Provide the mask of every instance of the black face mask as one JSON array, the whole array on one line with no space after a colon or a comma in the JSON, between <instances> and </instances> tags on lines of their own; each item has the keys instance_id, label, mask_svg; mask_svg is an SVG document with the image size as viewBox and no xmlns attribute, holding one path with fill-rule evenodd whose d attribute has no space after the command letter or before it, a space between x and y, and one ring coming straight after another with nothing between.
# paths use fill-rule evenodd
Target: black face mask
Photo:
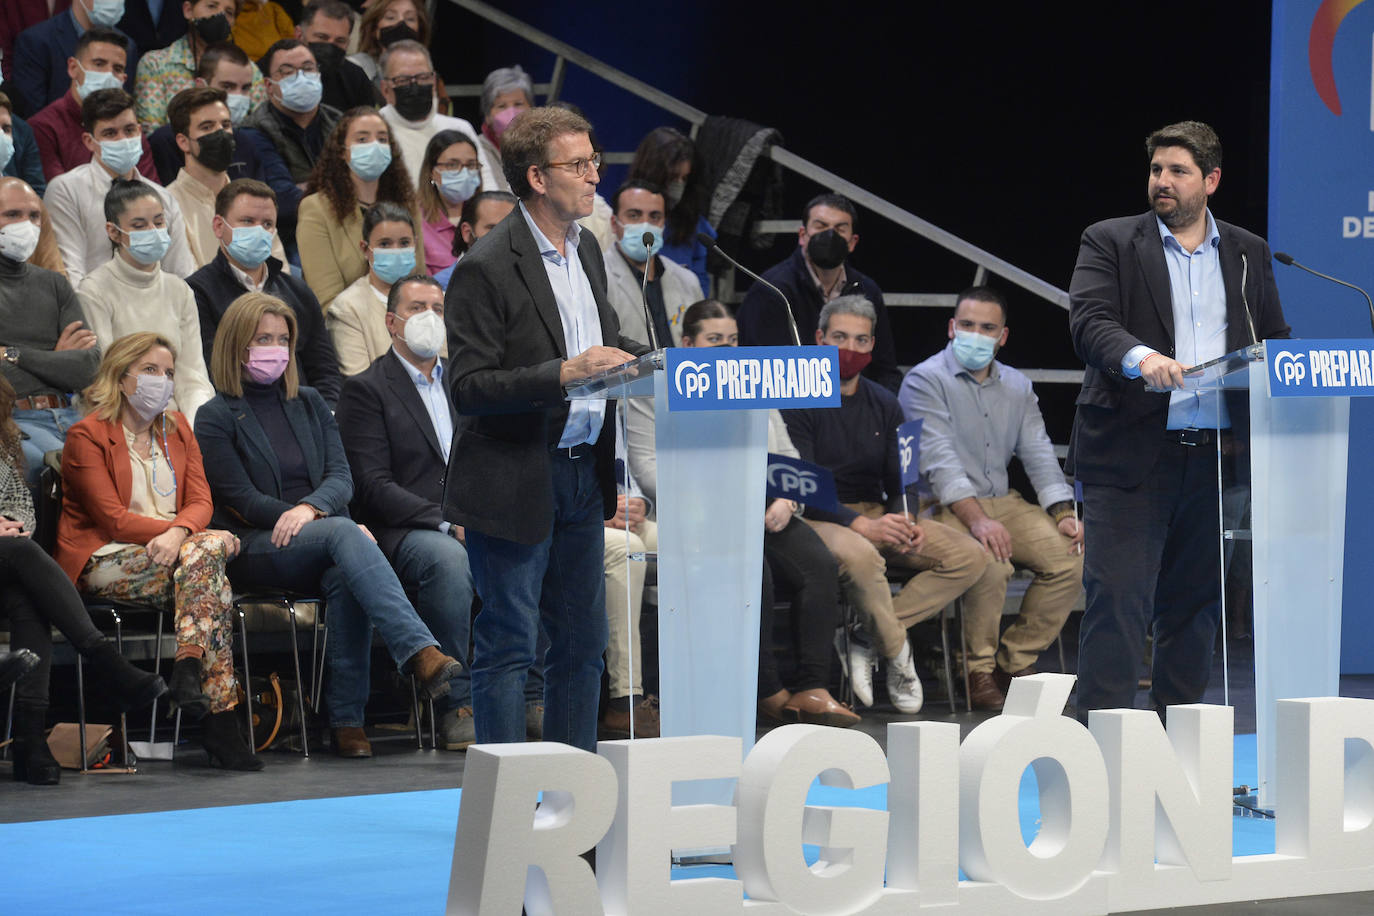
<instances>
[{"instance_id":1,"label":"black face mask","mask_svg":"<svg viewBox=\"0 0 1374 916\"><path fill-rule=\"evenodd\" d=\"M212 16L191 20L191 26L199 37L207 44L212 44L224 41L230 37L232 29L226 14L219 13Z\"/></svg>"},{"instance_id":2,"label":"black face mask","mask_svg":"<svg viewBox=\"0 0 1374 916\"><path fill-rule=\"evenodd\" d=\"M806 248L807 256L816 267L826 270L837 268L846 260L849 248L847 240L831 228L810 236Z\"/></svg>"},{"instance_id":3,"label":"black face mask","mask_svg":"<svg viewBox=\"0 0 1374 916\"><path fill-rule=\"evenodd\" d=\"M225 172L232 162L235 151L235 142L232 132L225 130L220 130L197 137L199 149L196 157L202 165L214 172Z\"/></svg>"},{"instance_id":4,"label":"black face mask","mask_svg":"<svg viewBox=\"0 0 1374 916\"><path fill-rule=\"evenodd\" d=\"M433 106L434 94L434 87L430 85L416 85L395 86L395 108L401 117L409 121L422 121L430 115Z\"/></svg>"},{"instance_id":5,"label":"black face mask","mask_svg":"<svg viewBox=\"0 0 1374 916\"><path fill-rule=\"evenodd\" d=\"M398 41L405 40L420 41L420 34L404 22L401 22L381 29L378 34L378 41L385 48Z\"/></svg>"},{"instance_id":6,"label":"black face mask","mask_svg":"<svg viewBox=\"0 0 1374 916\"><path fill-rule=\"evenodd\" d=\"M313 42L307 46L314 56L319 70L323 76L330 76L336 72L344 60L346 55L345 50L337 45L329 42Z\"/></svg>"}]
</instances>

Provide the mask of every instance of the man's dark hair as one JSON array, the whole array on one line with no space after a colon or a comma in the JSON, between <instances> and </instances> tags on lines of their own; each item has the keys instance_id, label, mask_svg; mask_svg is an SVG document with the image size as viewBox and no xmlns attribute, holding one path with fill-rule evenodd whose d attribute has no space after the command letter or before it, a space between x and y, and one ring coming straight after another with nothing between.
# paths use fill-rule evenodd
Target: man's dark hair
<instances>
[{"instance_id":1,"label":"man's dark hair","mask_svg":"<svg viewBox=\"0 0 1374 916\"><path fill-rule=\"evenodd\" d=\"M955 312L964 300L974 300L994 303L1001 308L1004 327L1008 322L1008 307L1006 298L1001 292L989 286L983 285L975 285L967 288L960 292L956 298Z\"/></svg>"},{"instance_id":2,"label":"man's dark hair","mask_svg":"<svg viewBox=\"0 0 1374 916\"><path fill-rule=\"evenodd\" d=\"M857 229L857 211L854 204L847 198L842 195L831 192L826 192L813 197L806 205L803 212L803 227L809 222L812 210L819 206L824 206L839 210L850 216L851 230Z\"/></svg>"},{"instance_id":3,"label":"man's dark hair","mask_svg":"<svg viewBox=\"0 0 1374 916\"><path fill-rule=\"evenodd\" d=\"M130 180L116 179L112 183L104 199L103 207L105 220L117 226L122 215L133 201L147 197L162 200L152 184L138 179Z\"/></svg>"},{"instance_id":4,"label":"man's dark hair","mask_svg":"<svg viewBox=\"0 0 1374 916\"><path fill-rule=\"evenodd\" d=\"M507 202L513 205L518 205L519 201L515 195L507 191L491 190L478 192L464 202L460 217L460 223L466 223L475 229L481 204L488 201L498 201ZM454 234L451 253L456 257L465 253L469 246L463 239L462 233L459 231Z\"/></svg>"},{"instance_id":5,"label":"man's dark hair","mask_svg":"<svg viewBox=\"0 0 1374 916\"><path fill-rule=\"evenodd\" d=\"M105 43L117 46L124 50L127 56L129 48L129 42L127 37L115 29L97 26L86 30L79 38L72 53L72 57L80 58L82 54L92 43Z\"/></svg>"},{"instance_id":6,"label":"man's dark hair","mask_svg":"<svg viewBox=\"0 0 1374 916\"><path fill-rule=\"evenodd\" d=\"M402 289L409 283L419 283L430 286L443 292L443 288L439 282L424 272L417 272L401 278L392 285L388 294L385 312L394 314L399 304Z\"/></svg>"},{"instance_id":7,"label":"man's dark hair","mask_svg":"<svg viewBox=\"0 0 1374 916\"><path fill-rule=\"evenodd\" d=\"M305 43L295 38L286 38L275 41L258 60L258 66L264 77L271 78L273 58L277 53L294 49L300 47L308 47Z\"/></svg>"},{"instance_id":8,"label":"man's dark hair","mask_svg":"<svg viewBox=\"0 0 1374 916\"><path fill-rule=\"evenodd\" d=\"M223 218L227 218L227 213L237 198L244 195L270 200L275 207L277 203L277 195L271 187L260 181L248 178L241 178L230 181L218 192L215 198L215 214Z\"/></svg>"},{"instance_id":9,"label":"man's dark hair","mask_svg":"<svg viewBox=\"0 0 1374 916\"><path fill-rule=\"evenodd\" d=\"M96 122L114 119L123 112L134 108L134 98L122 89L112 88L95 91L86 97L81 106L83 130L93 135Z\"/></svg>"},{"instance_id":10,"label":"man's dark hair","mask_svg":"<svg viewBox=\"0 0 1374 916\"><path fill-rule=\"evenodd\" d=\"M213 78L215 71L222 60L227 60L231 63L238 66L245 66L251 63L247 55L238 46L228 42L222 42L209 46L202 54L197 64L195 76L209 84Z\"/></svg>"},{"instance_id":11,"label":"man's dark hair","mask_svg":"<svg viewBox=\"0 0 1374 916\"><path fill-rule=\"evenodd\" d=\"M351 25L357 20L357 15L353 8L341 0L312 0L304 5L298 25L304 30L309 26L318 14L330 19L347 19Z\"/></svg>"},{"instance_id":12,"label":"man's dark hair","mask_svg":"<svg viewBox=\"0 0 1374 916\"><path fill-rule=\"evenodd\" d=\"M528 171L531 166L546 167L549 163L549 149L555 138L568 134L591 134L591 125L583 118L562 108L538 107L521 112L502 136L501 154L503 170L512 192L522 200L529 200L534 193L528 179Z\"/></svg>"},{"instance_id":13,"label":"man's dark hair","mask_svg":"<svg viewBox=\"0 0 1374 916\"><path fill-rule=\"evenodd\" d=\"M664 197L665 213L667 208L666 196L662 187L656 183L646 179L632 178L625 181L614 193L610 202L613 214L619 211L619 199L624 192L637 189Z\"/></svg>"},{"instance_id":14,"label":"man's dark hair","mask_svg":"<svg viewBox=\"0 0 1374 916\"><path fill-rule=\"evenodd\" d=\"M214 103L227 104L227 94L222 90L206 86L188 88L177 93L168 103L166 111L169 124L174 134L189 135L190 124L195 111Z\"/></svg>"},{"instance_id":15,"label":"man's dark hair","mask_svg":"<svg viewBox=\"0 0 1374 916\"><path fill-rule=\"evenodd\" d=\"M1209 125L1199 121L1183 121L1162 128L1150 134L1146 140L1147 160L1151 160L1160 147L1183 147L1189 151L1205 178L1222 165L1222 146L1217 134Z\"/></svg>"}]
</instances>

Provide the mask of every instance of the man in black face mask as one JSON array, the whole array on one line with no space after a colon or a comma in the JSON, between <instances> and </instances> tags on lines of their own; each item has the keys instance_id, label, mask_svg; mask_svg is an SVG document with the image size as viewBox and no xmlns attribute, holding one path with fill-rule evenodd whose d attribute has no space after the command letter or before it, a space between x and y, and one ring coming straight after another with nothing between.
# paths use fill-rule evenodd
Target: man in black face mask
<instances>
[{"instance_id":1,"label":"man in black face mask","mask_svg":"<svg viewBox=\"0 0 1374 916\"><path fill-rule=\"evenodd\" d=\"M762 276L783 291L790 303L802 344L809 344L817 328L821 310L826 303L846 294L862 295L874 306L877 316L872 359L862 375L896 393L903 378L897 367L892 333L879 285L847 263L847 257L857 247L856 210L852 202L839 194L827 193L813 198L806 206L798 238L798 247L789 258L765 271ZM736 314L742 346L779 346L793 343L782 303L774 292L755 283L747 292Z\"/></svg>"},{"instance_id":2,"label":"man in black face mask","mask_svg":"<svg viewBox=\"0 0 1374 916\"><path fill-rule=\"evenodd\" d=\"M324 104L344 111L361 106L380 106L384 101L372 81L360 67L346 58L348 43L357 15L349 5L341 0L314 0L305 5L295 33L297 39L307 44L314 55L321 74Z\"/></svg>"},{"instance_id":3,"label":"man in black face mask","mask_svg":"<svg viewBox=\"0 0 1374 916\"><path fill-rule=\"evenodd\" d=\"M391 136L400 148L407 171L418 186L422 180L429 180L422 168L426 148L430 139L441 130L454 130L474 139L478 136L475 128L466 120L439 114L436 109L436 92L437 78L429 52L422 44L411 39L392 43L382 54L379 63L382 76L381 91L387 103L379 112L391 129ZM492 171L480 147L478 157L484 177Z\"/></svg>"}]
</instances>

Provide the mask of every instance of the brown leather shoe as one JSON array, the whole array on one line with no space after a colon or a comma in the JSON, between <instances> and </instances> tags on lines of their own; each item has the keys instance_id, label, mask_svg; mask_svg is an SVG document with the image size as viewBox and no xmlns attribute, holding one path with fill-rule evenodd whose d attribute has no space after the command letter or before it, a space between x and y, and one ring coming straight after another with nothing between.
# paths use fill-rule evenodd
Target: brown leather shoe
<instances>
[{"instance_id":1,"label":"brown leather shoe","mask_svg":"<svg viewBox=\"0 0 1374 916\"><path fill-rule=\"evenodd\" d=\"M455 659L444 654L433 646L428 646L416 653L409 661L409 669L419 683L422 694L429 699L437 699L448 694L450 687L450 681L461 669L461 664Z\"/></svg>"},{"instance_id":2,"label":"brown leather shoe","mask_svg":"<svg viewBox=\"0 0 1374 916\"><path fill-rule=\"evenodd\" d=\"M1038 673L1038 671L1032 666L1028 666L1018 671L1009 674L999 667L994 670L993 675L999 690L1005 695L1008 691L1010 682L1014 678L1021 677Z\"/></svg>"},{"instance_id":3,"label":"brown leather shoe","mask_svg":"<svg viewBox=\"0 0 1374 916\"><path fill-rule=\"evenodd\" d=\"M1005 696L997 684L993 672L978 671L969 673L968 680L970 701L975 710L1002 710L1005 700Z\"/></svg>"},{"instance_id":4,"label":"brown leather shoe","mask_svg":"<svg viewBox=\"0 0 1374 916\"><path fill-rule=\"evenodd\" d=\"M807 724L816 724L844 728L852 727L861 721L861 717L850 709L837 701L833 697L826 689L822 687L792 694L791 698L783 708L784 715L793 717L792 720Z\"/></svg>"},{"instance_id":5,"label":"brown leather shoe","mask_svg":"<svg viewBox=\"0 0 1374 916\"><path fill-rule=\"evenodd\" d=\"M795 722L795 718L784 712L784 708L793 696L788 690L784 689L758 701L758 712L760 717L771 721L782 722Z\"/></svg>"},{"instance_id":6,"label":"brown leather shoe","mask_svg":"<svg viewBox=\"0 0 1374 916\"><path fill-rule=\"evenodd\" d=\"M634 707L634 737L639 738L655 738L660 736L660 714L657 696L650 695L642 698ZM630 715L628 705L624 710L613 707L607 709L601 720L601 731L612 737L628 738L630 733Z\"/></svg>"},{"instance_id":7,"label":"brown leather shoe","mask_svg":"<svg viewBox=\"0 0 1374 916\"><path fill-rule=\"evenodd\" d=\"M336 756L344 758L372 758L372 748L363 728L359 727L341 727L332 729L331 735L333 750Z\"/></svg>"}]
</instances>

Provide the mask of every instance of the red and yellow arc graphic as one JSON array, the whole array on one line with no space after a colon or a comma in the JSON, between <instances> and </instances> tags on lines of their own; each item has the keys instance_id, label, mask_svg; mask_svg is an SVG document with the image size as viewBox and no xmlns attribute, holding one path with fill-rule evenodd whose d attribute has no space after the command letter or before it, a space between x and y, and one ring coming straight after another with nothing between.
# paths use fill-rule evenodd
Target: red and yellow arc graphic
<instances>
[{"instance_id":1,"label":"red and yellow arc graphic","mask_svg":"<svg viewBox=\"0 0 1374 916\"><path fill-rule=\"evenodd\" d=\"M1333 64L1333 51L1336 35L1341 23L1352 10L1361 4L1364 0L1323 0L1313 20L1308 41L1309 66L1314 86L1320 98L1335 115L1341 116L1341 105L1335 79Z\"/></svg>"}]
</instances>

